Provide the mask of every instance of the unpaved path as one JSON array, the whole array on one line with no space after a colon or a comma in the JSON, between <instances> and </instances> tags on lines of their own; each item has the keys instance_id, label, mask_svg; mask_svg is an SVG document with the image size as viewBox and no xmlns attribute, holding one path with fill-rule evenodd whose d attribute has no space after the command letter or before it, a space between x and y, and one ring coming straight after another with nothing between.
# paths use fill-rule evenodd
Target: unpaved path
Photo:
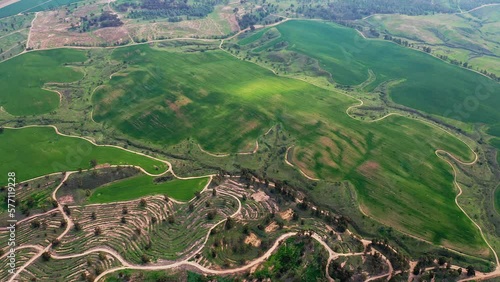
<instances>
[{"instance_id":1,"label":"unpaved path","mask_svg":"<svg viewBox=\"0 0 500 282\"><path fill-rule=\"evenodd\" d=\"M19 274L20 273L27 267L30 265L37 259L45 252L49 251L52 246L52 243L49 243L45 248L41 249L38 250L40 251L21 266L21 267L17 268L16 272L12 275L11 275L9 280L7 281L10 282L17 281L16 279ZM66 235L69 231L72 225L72 222L63 210L63 208L58 202L58 208L59 210L62 214L67 223L66 228L57 238L59 240ZM65 176L60 183L54 190L52 194L52 198L57 201L56 194L57 190L61 187L71 173L66 173Z\"/></svg>"},{"instance_id":2,"label":"unpaved path","mask_svg":"<svg viewBox=\"0 0 500 282\"><path fill-rule=\"evenodd\" d=\"M197 145L200 151L211 156L220 158L223 157L227 157L231 155L232 154L226 153L212 153L203 149L199 143L198 145ZM259 145L258 138L255 142L255 147L253 151L249 152L241 152L235 154L237 155L248 155L257 153L257 152L259 149ZM275 127L273 125L272 127L268 129L266 133L264 133L264 137L265 136ZM221 42L220 49L222 45L223 40Z\"/></svg>"},{"instance_id":3,"label":"unpaved path","mask_svg":"<svg viewBox=\"0 0 500 282\"><path fill-rule=\"evenodd\" d=\"M33 25L35 21L36 20L39 13L40 12L36 12L35 15L35 16L31 22L26 43L26 48L27 48L31 47L29 45L32 31L33 27Z\"/></svg>"},{"instance_id":4,"label":"unpaved path","mask_svg":"<svg viewBox=\"0 0 500 282\"><path fill-rule=\"evenodd\" d=\"M314 181L318 181L321 179L314 178L309 176L305 173L298 167L295 166L295 165L288 161L288 157L289 151L294 146L292 145L287 148L284 159L285 163L290 166L297 169L303 176L310 180Z\"/></svg>"},{"instance_id":5,"label":"unpaved path","mask_svg":"<svg viewBox=\"0 0 500 282\"><path fill-rule=\"evenodd\" d=\"M456 13L457 15L462 14L464 14L472 12L476 10L482 9L482 8L490 6L496 6L500 5L499 3L494 3L492 4L488 4L482 5L480 6L467 11L459 12L461 13Z\"/></svg>"}]
</instances>

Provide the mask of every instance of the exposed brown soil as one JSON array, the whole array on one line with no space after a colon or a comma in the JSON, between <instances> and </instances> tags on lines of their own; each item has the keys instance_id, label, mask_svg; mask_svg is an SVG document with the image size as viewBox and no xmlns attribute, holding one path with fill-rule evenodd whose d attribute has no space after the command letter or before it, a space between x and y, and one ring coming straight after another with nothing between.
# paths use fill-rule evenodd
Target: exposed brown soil
<instances>
[{"instance_id":1,"label":"exposed brown soil","mask_svg":"<svg viewBox=\"0 0 500 282\"><path fill-rule=\"evenodd\" d=\"M251 245L255 247L259 247L261 244L261 240L253 233L251 233L245 238L244 243L247 244Z\"/></svg>"}]
</instances>

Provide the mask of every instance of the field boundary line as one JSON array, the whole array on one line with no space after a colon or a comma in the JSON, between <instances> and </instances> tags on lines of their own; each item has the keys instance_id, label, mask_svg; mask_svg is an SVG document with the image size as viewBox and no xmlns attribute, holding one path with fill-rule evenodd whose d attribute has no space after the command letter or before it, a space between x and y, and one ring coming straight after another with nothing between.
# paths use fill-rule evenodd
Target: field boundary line
<instances>
[{"instance_id":1,"label":"field boundary line","mask_svg":"<svg viewBox=\"0 0 500 282\"><path fill-rule=\"evenodd\" d=\"M315 181L320 181L320 179L311 177L309 176L300 169L300 167L296 166L290 162L288 161L288 157L289 151L291 148L295 146L296 145L292 145L288 147L285 153L285 155L284 160L286 164L296 169L305 177L310 180Z\"/></svg>"},{"instance_id":2,"label":"field boundary line","mask_svg":"<svg viewBox=\"0 0 500 282\"><path fill-rule=\"evenodd\" d=\"M131 153L149 158L163 163L167 165L168 169L161 173L157 174L153 174L148 172L140 166L136 165L113 165L109 167L118 166L122 166L124 167L129 166L138 168L142 172L146 175L156 177L164 175L170 172L173 176L179 179L183 180L203 178L207 177L211 177L215 175L215 174L204 175L198 176L185 177L177 176L173 169L173 165L169 161L165 160L139 152L128 149L115 145L98 144L92 140L86 137L72 135L61 133L55 125L29 125L21 127L2 127L8 129L15 129L15 130L27 128L45 127L49 127L53 128L58 135L66 137L82 139L91 143L92 145L100 147L110 147L120 149ZM40 176L28 180L24 180L21 182L25 182L37 179L43 177L47 175L54 175L62 173L60 171Z\"/></svg>"}]
</instances>

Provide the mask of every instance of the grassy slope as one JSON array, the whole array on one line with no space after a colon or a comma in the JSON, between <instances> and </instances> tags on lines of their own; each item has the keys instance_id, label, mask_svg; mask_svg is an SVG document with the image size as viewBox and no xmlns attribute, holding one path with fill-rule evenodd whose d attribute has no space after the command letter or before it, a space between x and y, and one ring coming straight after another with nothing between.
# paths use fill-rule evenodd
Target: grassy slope
<instances>
[{"instance_id":1,"label":"grassy slope","mask_svg":"<svg viewBox=\"0 0 500 282\"><path fill-rule=\"evenodd\" d=\"M94 191L87 201L88 204L103 203L109 203L119 201L125 201L132 200L151 195L162 195L167 194L168 196L180 201L187 201L193 198L196 191L201 191L208 182L208 178L204 178L184 180L173 180L156 184L153 181L153 177L145 175L141 175L132 178L118 181L95 189Z\"/></svg>"},{"instance_id":2,"label":"grassy slope","mask_svg":"<svg viewBox=\"0 0 500 282\"><path fill-rule=\"evenodd\" d=\"M117 148L96 146L85 140L81 139L61 136L56 134L53 128L43 127L38 128L6 129L0 135L0 154L2 158L0 165L0 175L7 175L7 172L13 171L16 172L17 180L19 182L50 173L62 171L76 170L79 168L88 169L90 160L95 159L99 164L132 165L140 166L149 172L157 174L166 170L166 165L162 162L151 159L147 157L128 152ZM0 180L0 185L5 185L7 180L5 177ZM157 165L158 170L154 169Z\"/></svg>"},{"instance_id":3,"label":"grassy slope","mask_svg":"<svg viewBox=\"0 0 500 282\"><path fill-rule=\"evenodd\" d=\"M319 60L321 67L333 74L334 80L341 84L359 84L368 78L368 68L373 71L377 77L375 81L368 86L366 90L371 90L383 81L403 79L407 80L391 89L391 96L395 102L434 114L446 116L466 122L473 122L496 123L500 118L500 113L497 109L500 105L500 85L485 77L443 62L424 53L407 49L392 43L379 40L364 40L354 30L320 22L308 21L290 21L276 27L282 34L283 39L289 41L291 50L303 53ZM454 110L454 104L461 106L460 110ZM469 106L466 101L474 106ZM475 102L479 103L476 108Z\"/></svg>"},{"instance_id":4,"label":"grassy slope","mask_svg":"<svg viewBox=\"0 0 500 282\"><path fill-rule=\"evenodd\" d=\"M396 15L376 15L366 20L369 24L382 31L386 31L393 35L427 43L433 45L435 50L443 49L442 54L461 61L467 61L475 67L478 67L500 75L500 68L491 62L498 61L498 57L493 57L493 55L500 56L500 49L498 33L498 19L500 16L500 6L491 6L480 9L468 14L457 15L451 14L443 14L416 16ZM458 55L461 51L469 54L464 57Z\"/></svg>"},{"instance_id":5,"label":"grassy slope","mask_svg":"<svg viewBox=\"0 0 500 282\"><path fill-rule=\"evenodd\" d=\"M116 76L94 95L94 119L113 125L131 136L166 144L172 144L189 137L195 137L206 148L217 151L236 150L245 144L251 144L258 134L266 131L272 123L281 122L298 140L298 152L304 156L298 164L322 178L332 180L349 180L356 184L363 205L368 212L383 222L438 243L448 241L455 247L473 253L484 250L484 245L477 231L455 205L453 201L455 195L450 167L433 154L436 147L448 150L463 159L472 159L471 152L462 142L427 125L401 117L392 117L380 122L369 124L354 120L345 114L345 109L355 102L350 98L312 86L300 81L275 76L270 72L253 64L240 61L221 51L188 54L174 53L152 49L145 45L115 50L114 59L125 60L131 65L120 76ZM323 191L319 193L331 193L335 191Z\"/></svg>"},{"instance_id":6,"label":"grassy slope","mask_svg":"<svg viewBox=\"0 0 500 282\"><path fill-rule=\"evenodd\" d=\"M59 96L57 93L41 89L46 82L69 82L77 80L83 77L83 74L63 66L63 63L71 63L84 61L86 58L84 53L75 50L65 49L41 52L30 52L25 55L17 57L0 64L0 77L2 77L2 83L0 83L0 105L8 112L14 115L35 115L49 112L56 109L59 104Z\"/></svg>"}]
</instances>

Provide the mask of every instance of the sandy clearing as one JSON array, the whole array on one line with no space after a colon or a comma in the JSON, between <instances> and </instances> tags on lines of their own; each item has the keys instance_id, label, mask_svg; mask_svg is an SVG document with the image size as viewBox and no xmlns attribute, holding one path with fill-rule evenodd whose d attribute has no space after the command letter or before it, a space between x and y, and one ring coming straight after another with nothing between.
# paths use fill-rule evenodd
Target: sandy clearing
<instances>
[{"instance_id":1,"label":"sandy clearing","mask_svg":"<svg viewBox=\"0 0 500 282\"><path fill-rule=\"evenodd\" d=\"M256 201L259 202L263 202L269 200L269 197L264 191L260 190L257 192L252 194L251 197L252 198Z\"/></svg>"},{"instance_id":2,"label":"sandy clearing","mask_svg":"<svg viewBox=\"0 0 500 282\"><path fill-rule=\"evenodd\" d=\"M251 233L245 238L244 243L247 244L251 245L255 247L259 247L261 244L261 240L253 233Z\"/></svg>"},{"instance_id":3,"label":"sandy clearing","mask_svg":"<svg viewBox=\"0 0 500 282\"><path fill-rule=\"evenodd\" d=\"M279 215L282 219L287 221L291 219L293 215L293 210L290 208L286 210L278 213Z\"/></svg>"},{"instance_id":4,"label":"sandy clearing","mask_svg":"<svg viewBox=\"0 0 500 282\"><path fill-rule=\"evenodd\" d=\"M72 195L64 195L66 196L61 196L58 200L60 204L64 205L66 204L70 204L74 203L74 199Z\"/></svg>"},{"instance_id":5,"label":"sandy clearing","mask_svg":"<svg viewBox=\"0 0 500 282\"><path fill-rule=\"evenodd\" d=\"M265 228L265 232L268 233L273 232L279 228L277 227L279 227L277 223L273 221L274 222L272 222Z\"/></svg>"}]
</instances>

